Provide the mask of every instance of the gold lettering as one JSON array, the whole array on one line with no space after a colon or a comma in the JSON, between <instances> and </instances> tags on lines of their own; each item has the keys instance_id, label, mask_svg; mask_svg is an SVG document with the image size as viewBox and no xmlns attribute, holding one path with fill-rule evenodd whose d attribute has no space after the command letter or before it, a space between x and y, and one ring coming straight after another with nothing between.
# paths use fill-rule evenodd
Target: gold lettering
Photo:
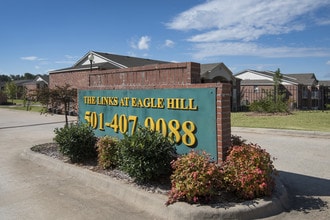
<instances>
[{"instance_id":1,"label":"gold lettering","mask_svg":"<svg viewBox=\"0 0 330 220\"><path fill-rule=\"evenodd\" d=\"M143 106L147 108L151 107L150 98L145 98L143 101Z\"/></svg>"},{"instance_id":2,"label":"gold lettering","mask_svg":"<svg viewBox=\"0 0 330 220\"><path fill-rule=\"evenodd\" d=\"M93 96L84 96L84 102L85 104L94 105L96 104L96 98Z\"/></svg>"},{"instance_id":3,"label":"gold lettering","mask_svg":"<svg viewBox=\"0 0 330 220\"><path fill-rule=\"evenodd\" d=\"M104 105L117 106L118 104L118 97L98 97L97 100L97 104L100 105Z\"/></svg>"},{"instance_id":4,"label":"gold lettering","mask_svg":"<svg viewBox=\"0 0 330 220\"><path fill-rule=\"evenodd\" d=\"M187 100L188 99L182 98L168 98L167 101L167 107L168 109L185 110L198 110L198 106L194 106L194 99L191 98Z\"/></svg>"},{"instance_id":5,"label":"gold lettering","mask_svg":"<svg viewBox=\"0 0 330 220\"><path fill-rule=\"evenodd\" d=\"M167 98L167 108L170 109L176 109L176 103L174 98Z\"/></svg>"},{"instance_id":6,"label":"gold lettering","mask_svg":"<svg viewBox=\"0 0 330 220\"><path fill-rule=\"evenodd\" d=\"M194 106L194 99L190 98L189 100L188 98L189 104L189 108L188 106L189 110L198 110L198 106Z\"/></svg>"},{"instance_id":7,"label":"gold lettering","mask_svg":"<svg viewBox=\"0 0 330 220\"><path fill-rule=\"evenodd\" d=\"M125 99L123 98L121 98L120 102L120 106L126 106L125 103Z\"/></svg>"},{"instance_id":8,"label":"gold lettering","mask_svg":"<svg viewBox=\"0 0 330 220\"><path fill-rule=\"evenodd\" d=\"M141 99L138 99L138 102L137 107L143 107L143 103Z\"/></svg>"},{"instance_id":9,"label":"gold lettering","mask_svg":"<svg viewBox=\"0 0 330 220\"><path fill-rule=\"evenodd\" d=\"M132 107L137 107L137 103L136 102L137 98L133 97L132 99L131 97L132 103Z\"/></svg>"},{"instance_id":10,"label":"gold lettering","mask_svg":"<svg viewBox=\"0 0 330 220\"><path fill-rule=\"evenodd\" d=\"M157 108L164 108L164 98L158 98L157 101Z\"/></svg>"},{"instance_id":11,"label":"gold lettering","mask_svg":"<svg viewBox=\"0 0 330 220\"><path fill-rule=\"evenodd\" d=\"M185 99L181 98L180 101L179 107L177 107L181 110L188 110L188 107L185 106Z\"/></svg>"},{"instance_id":12,"label":"gold lettering","mask_svg":"<svg viewBox=\"0 0 330 220\"><path fill-rule=\"evenodd\" d=\"M125 103L126 105L124 106L129 106L129 99L131 98L127 97L124 97L125 101Z\"/></svg>"}]
</instances>

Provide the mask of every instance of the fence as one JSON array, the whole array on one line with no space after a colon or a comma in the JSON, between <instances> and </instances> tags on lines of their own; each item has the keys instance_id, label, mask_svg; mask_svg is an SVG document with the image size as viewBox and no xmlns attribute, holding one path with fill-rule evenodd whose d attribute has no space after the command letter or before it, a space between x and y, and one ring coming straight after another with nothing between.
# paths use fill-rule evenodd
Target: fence
<instances>
[{"instance_id":1,"label":"fence","mask_svg":"<svg viewBox=\"0 0 330 220\"><path fill-rule=\"evenodd\" d=\"M240 100L241 107L243 110L250 104L257 100L260 100L270 96L275 96L275 91L273 86L242 86L241 89ZM297 108L299 103L298 88L297 86L285 86L281 85L279 88L279 94L284 95L284 99L288 101L291 108Z\"/></svg>"}]
</instances>

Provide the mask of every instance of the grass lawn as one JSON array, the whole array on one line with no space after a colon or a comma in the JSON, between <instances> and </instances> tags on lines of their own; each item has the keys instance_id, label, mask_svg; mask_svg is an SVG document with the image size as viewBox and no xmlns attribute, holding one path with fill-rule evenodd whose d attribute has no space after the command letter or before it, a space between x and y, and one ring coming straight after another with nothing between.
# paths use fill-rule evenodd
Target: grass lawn
<instances>
[{"instance_id":1,"label":"grass lawn","mask_svg":"<svg viewBox=\"0 0 330 220\"><path fill-rule=\"evenodd\" d=\"M25 106L24 108L24 105L23 100L18 99L14 99L13 102L16 104L14 105L2 105L0 106L1 108L5 108L17 110L23 110L27 111L27 107ZM30 105L29 111L37 112L41 112L42 108L41 104L38 102L31 102ZM10 101L8 98L8 102L11 102L11 98Z\"/></svg>"},{"instance_id":2,"label":"grass lawn","mask_svg":"<svg viewBox=\"0 0 330 220\"><path fill-rule=\"evenodd\" d=\"M317 131L330 132L330 111L296 111L289 115L274 115L266 116L256 115L246 112L235 112L231 113L231 125L234 127L240 127L263 128L288 129L293 130L302 130Z\"/></svg>"}]
</instances>

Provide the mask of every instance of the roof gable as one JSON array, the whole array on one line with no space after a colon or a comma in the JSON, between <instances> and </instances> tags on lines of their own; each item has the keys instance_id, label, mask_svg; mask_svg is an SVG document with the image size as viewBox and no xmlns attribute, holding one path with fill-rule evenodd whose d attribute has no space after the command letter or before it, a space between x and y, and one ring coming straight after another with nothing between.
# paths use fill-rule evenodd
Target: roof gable
<instances>
[{"instance_id":1,"label":"roof gable","mask_svg":"<svg viewBox=\"0 0 330 220\"><path fill-rule=\"evenodd\" d=\"M209 64L202 64L200 65L201 71L200 69L200 74L202 78L208 80L212 80L216 78L220 77L224 79L229 82L235 80L232 73L227 67L224 63L211 63Z\"/></svg>"},{"instance_id":2,"label":"roof gable","mask_svg":"<svg viewBox=\"0 0 330 220\"><path fill-rule=\"evenodd\" d=\"M299 83L300 84L312 86L312 85L316 85L318 84L318 80L316 79L315 74L311 73L301 73L297 74L285 74L288 76L296 79Z\"/></svg>"},{"instance_id":3,"label":"roof gable","mask_svg":"<svg viewBox=\"0 0 330 220\"><path fill-rule=\"evenodd\" d=\"M108 66L110 69L118 68L127 68L127 66L121 64L115 61L110 58L110 60L106 55L105 57L106 53L102 53L98 52L90 51L81 58L77 63L73 65L73 68L90 67L90 60L88 59L89 55L93 54L94 58L92 64L98 66L102 66L102 64L106 64L107 63L112 65L112 68L108 65Z\"/></svg>"},{"instance_id":4,"label":"roof gable","mask_svg":"<svg viewBox=\"0 0 330 220\"><path fill-rule=\"evenodd\" d=\"M90 64L90 60L88 58L90 54L93 54L94 58L93 63L92 61L92 68L95 69L118 69L149 65L156 64L161 64L170 63L166 61L164 61L147 59L127 56L112 54L100 52L92 51L91 51L87 53L71 67L53 71L49 72L51 73L71 71L86 70L90 68L91 68Z\"/></svg>"},{"instance_id":5,"label":"roof gable","mask_svg":"<svg viewBox=\"0 0 330 220\"><path fill-rule=\"evenodd\" d=\"M272 83L273 83L274 80L273 79L275 72L271 71L264 71L250 70L246 70L234 75L236 77L243 80L244 81L251 80L254 82L258 81L258 80L263 83L265 83L268 81ZM282 84L287 85L297 85L298 83L298 82L295 78L291 77L286 74L282 74Z\"/></svg>"}]
</instances>

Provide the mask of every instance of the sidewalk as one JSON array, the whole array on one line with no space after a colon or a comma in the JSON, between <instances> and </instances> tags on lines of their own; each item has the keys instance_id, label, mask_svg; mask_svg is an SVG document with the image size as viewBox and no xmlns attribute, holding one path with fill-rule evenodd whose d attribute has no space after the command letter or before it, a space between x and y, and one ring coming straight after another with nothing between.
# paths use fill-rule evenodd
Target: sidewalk
<instances>
[{"instance_id":1,"label":"sidewalk","mask_svg":"<svg viewBox=\"0 0 330 220\"><path fill-rule=\"evenodd\" d=\"M277 134L287 136L294 136L299 137L299 136L316 138L319 137L330 139L330 132L311 131L297 130L276 129L262 128L256 128L238 127L231 127L231 129L232 133L239 132L250 132L262 134Z\"/></svg>"}]
</instances>

